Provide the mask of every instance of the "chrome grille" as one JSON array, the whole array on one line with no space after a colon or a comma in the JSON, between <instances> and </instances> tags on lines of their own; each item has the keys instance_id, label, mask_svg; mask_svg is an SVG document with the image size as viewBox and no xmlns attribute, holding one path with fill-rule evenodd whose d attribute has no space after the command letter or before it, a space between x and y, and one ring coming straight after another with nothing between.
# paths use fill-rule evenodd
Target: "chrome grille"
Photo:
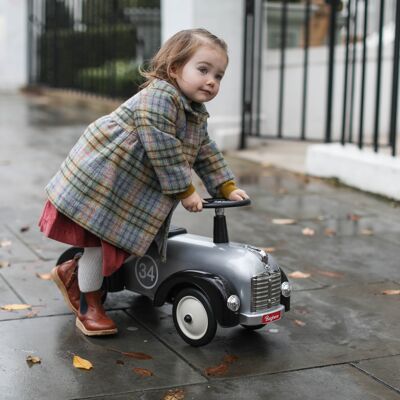
<instances>
[{"instance_id":1,"label":"chrome grille","mask_svg":"<svg viewBox=\"0 0 400 400\"><path fill-rule=\"evenodd\" d=\"M258 311L275 306L280 304L281 284L281 276L280 272L276 272L271 274L265 273L252 277L251 282L251 290L252 294L251 301L251 311L254 312Z\"/></svg>"}]
</instances>

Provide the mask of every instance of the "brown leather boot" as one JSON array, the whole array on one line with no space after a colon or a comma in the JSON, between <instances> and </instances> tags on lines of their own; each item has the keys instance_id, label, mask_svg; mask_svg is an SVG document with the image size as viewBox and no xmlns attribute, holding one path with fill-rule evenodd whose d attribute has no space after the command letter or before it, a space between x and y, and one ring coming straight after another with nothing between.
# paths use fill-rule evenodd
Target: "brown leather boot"
<instances>
[{"instance_id":1,"label":"brown leather boot","mask_svg":"<svg viewBox=\"0 0 400 400\"><path fill-rule=\"evenodd\" d=\"M60 290L67 304L72 311L76 314L78 313L80 298L80 292L78 284L77 270L78 268L78 259L81 258L77 256L73 259L65 262L57 266L52 269L51 274L53 280L56 284Z\"/></svg>"},{"instance_id":2,"label":"brown leather boot","mask_svg":"<svg viewBox=\"0 0 400 400\"><path fill-rule=\"evenodd\" d=\"M109 335L117 333L117 328L114 322L105 313L101 299L103 291L99 290L98 291L85 293L81 293L81 298L79 310L76 320L76 326L86 335L90 336L105 335Z\"/></svg>"}]
</instances>

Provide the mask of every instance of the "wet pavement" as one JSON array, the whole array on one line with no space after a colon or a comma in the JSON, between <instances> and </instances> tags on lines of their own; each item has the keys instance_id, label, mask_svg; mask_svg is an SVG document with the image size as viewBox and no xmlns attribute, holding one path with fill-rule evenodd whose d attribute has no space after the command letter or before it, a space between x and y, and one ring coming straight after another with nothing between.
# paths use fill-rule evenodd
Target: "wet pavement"
<instances>
[{"instance_id":1,"label":"wet pavement","mask_svg":"<svg viewBox=\"0 0 400 400\"><path fill-rule=\"evenodd\" d=\"M18 311L0 311L0 399L119 399L322 399L400 399L400 204L331 183L298 175L231 156L227 157L241 185L253 199L250 207L226 211L231 240L268 248L288 274L300 272L304 278L291 278L294 288L291 311L280 321L256 332L249 332L240 327L218 330L214 341L202 348L192 348L181 340L174 328L170 304L156 309L146 298L128 292L110 293L105 305L121 330L116 337L88 338L79 333L74 325L74 318L64 303L55 285L44 278L66 246L43 237L35 226L45 199L43 188L84 128L97 115L86 110L53 106L45 99L18 95L0 95L0 306L11 304L30 304L30 309ZM212 236L212 210L190 215L179 206L174 217L174 224L186 227L192 233ZM89 371L74 368L72 362L74 355L90 360L95 368ZM150 360L139 360L125 356L123 352L142 352L151 356ZM39 357L42 363L31 365L25 360L30 355ZM283 225L272 223L276 219L292 219L293 224ZM209 375L209 368L222 366L222 373ZM152 376L142 376L140 368L151 371Z\"/></svg>"}]
</instances>

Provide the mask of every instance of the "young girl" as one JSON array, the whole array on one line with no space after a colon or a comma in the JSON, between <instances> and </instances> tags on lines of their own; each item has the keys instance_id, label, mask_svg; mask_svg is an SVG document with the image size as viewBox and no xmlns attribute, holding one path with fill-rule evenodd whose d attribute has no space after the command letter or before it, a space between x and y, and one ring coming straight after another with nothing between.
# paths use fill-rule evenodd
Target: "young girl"
<instances>
[{"instance_id":1,"label":"young girl","mask_svg":"<svg viewBox=\"0 0 400 400\"><path fill-rule=\"evenodd\" d=\"M234 177L216 146L207 133L207 112L204 103L213 99L217 94L228 63L226 43L203 28L178 32L165 43L152 60L149 70L143 73L147 79L142 90L114 111L89 125L46 188L48 199L39 223L41 231L50 238L84 248L82 258L71 260L52 269L52 276L69 306L77 314L76 325L85 335L106 335L118 332L115 324L105 313L101 300L101 288L104 276L109 276L118 269L129 255L143 256L154 240L161 254L165 258L167 236L172 213L179 202L190 212L201 212L203 202L192 183L192 169L197 173L212 196L222 196L234 201L248 198L247 194L235 186Z\"/></svg>"}]
</instances>

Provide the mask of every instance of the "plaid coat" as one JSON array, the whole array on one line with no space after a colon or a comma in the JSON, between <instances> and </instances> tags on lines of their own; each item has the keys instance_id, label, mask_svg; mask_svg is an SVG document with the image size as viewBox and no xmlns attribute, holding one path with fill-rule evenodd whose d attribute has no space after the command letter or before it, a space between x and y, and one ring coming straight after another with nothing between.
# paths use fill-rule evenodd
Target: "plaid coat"
<instances>
[{"instance_id":1,"label":"plaid coat","mask_svg":"<svg viewBox=\"0 0 400 400\"><path fill-rule=\"evenodd\" d=\"M147 87L129 99L113 112L90 124L74 146L56 174L46 187L48 198L57 209L78 224L100 238L132 254L143 255L156 237L161 253L165 255L166 239L172 212L179 201L173 196L189 189L192 179L192 169L199 175L211 195L216 195L219 186L234 177L214 143L207 134L207 112L203 104L191 103L172 85L162 80L155 80Z\"/></svg>"}]
</instances>

